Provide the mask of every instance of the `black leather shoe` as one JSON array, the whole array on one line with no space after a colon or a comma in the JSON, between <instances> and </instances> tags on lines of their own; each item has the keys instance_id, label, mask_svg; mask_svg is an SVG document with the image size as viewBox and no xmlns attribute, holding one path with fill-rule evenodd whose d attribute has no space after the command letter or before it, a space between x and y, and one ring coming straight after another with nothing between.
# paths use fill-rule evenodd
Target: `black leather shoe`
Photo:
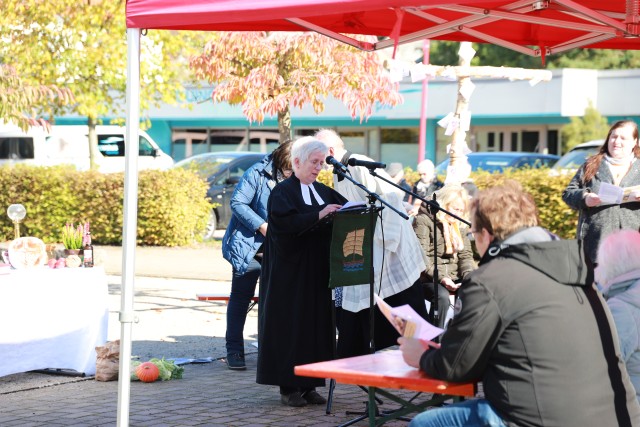
<instances>
[{"instance_id":1,"label":"black leather shoe","mask_svg":"<svg viewBox=\"0 0 640 427\"><path fill-rule=\"evenodd\" d=\"M234 370L246 370L246 367L244 355L240 353L234 353L232 354L228 354L226 360L229 369Z\"/></svg>"},{"instance_id":2,"label":"black leather shoe","mask_svg":"<svg viewBox=\"0 0 640 427\"><path fill-rule=\"evenodd\" d=\"M327 400L323 397L315 390L310 390L308 391L303 393L302 396L304 400L308 403L313 404L326 404Z\"/></svg>"},{"instance_id":3,"label":"black leather shoe","mask_svg":"<svg viewBox=\"0 0 640 427\"><path fill-rule=\"evenodd\" d=\"M307 405L307 401L302 397L300 392L294 392L287 394L281 394L281 402L285 405L293 407L303 407Z\"/></svg>"}]
</instances>

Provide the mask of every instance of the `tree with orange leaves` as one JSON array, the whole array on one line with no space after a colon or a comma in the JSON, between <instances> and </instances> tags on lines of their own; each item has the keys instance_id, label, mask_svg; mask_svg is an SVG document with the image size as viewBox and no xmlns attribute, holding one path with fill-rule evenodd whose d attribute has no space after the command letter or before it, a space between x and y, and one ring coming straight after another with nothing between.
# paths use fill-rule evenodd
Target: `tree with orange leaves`
<instances>
[{"instance_id":1,"label":"tree with orange leaves","mask_svg":"<svg viewBox=\"0 0 640 427\"><path fill-rule=\"evenodd\" d=\"M398 90L398 84L390 81L377 54L372 52L365 52L316 33L242 32L213 33L214 38L205 45L203 53L191 58L190 65L198 77L216 85L211 96L214 102L225 101L232 105L241 104L243 113L250 122L263 122L265 115L277 116L281 143L291 137L291 124L290 109L310 104L316 113L323 112L325 99L330 95L342 101L349 110L352 118L359 117L361 122L370 116L376 103L387 106L395 106L403 102Z\"/></svg>"}]
</instances>

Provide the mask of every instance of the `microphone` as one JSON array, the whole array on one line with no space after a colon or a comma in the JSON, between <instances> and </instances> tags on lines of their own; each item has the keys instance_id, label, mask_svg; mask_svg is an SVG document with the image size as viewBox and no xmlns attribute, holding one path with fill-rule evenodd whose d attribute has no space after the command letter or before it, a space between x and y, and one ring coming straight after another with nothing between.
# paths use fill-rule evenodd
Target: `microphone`
<instances>
[{"instance_id":1,"label":"microphone","mask_svg":"<svg viewBox=\"0 0 640 427\"><path fill-rule=\"evenodd\" d=\"M348 163L349 166L361 166L365 167L369 169L375 169L379 168L383 169L387 168L385 163L370 161L360 160L353 158L349 158Z\"/></svg>"},{"instance_id":2,"label":"microphone","mask_svg":"<svg viewBox=\"0 0 640 427\"><path fill-rule=\"evenodd\" d=\"M327 156L325 160L327 164L331 165L336 169L343 173L347 173L347 167L332 156Z\"/></svg>"}]
</instances>

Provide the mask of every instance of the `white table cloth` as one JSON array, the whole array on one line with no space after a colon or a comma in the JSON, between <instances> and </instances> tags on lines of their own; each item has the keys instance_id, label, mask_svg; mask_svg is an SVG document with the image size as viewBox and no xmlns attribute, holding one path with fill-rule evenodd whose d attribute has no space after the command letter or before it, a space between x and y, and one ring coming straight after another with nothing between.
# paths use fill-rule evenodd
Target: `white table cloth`
<instances>
[{"instance_id":1,"label":"white table cloth","mask_svg":"<svg viewBox=\"0 0 640 427\"><path fill-rule=\"evenodd\" d=\"M25 270L12 270L10 274L0 275L0 376L40 369L69 369L90 375L95 374L96 364L95 347L105 344L107 338L108 316L108 287L106 275L102 267L50 269L46 267Z\"/></svg>"}]
</instances>

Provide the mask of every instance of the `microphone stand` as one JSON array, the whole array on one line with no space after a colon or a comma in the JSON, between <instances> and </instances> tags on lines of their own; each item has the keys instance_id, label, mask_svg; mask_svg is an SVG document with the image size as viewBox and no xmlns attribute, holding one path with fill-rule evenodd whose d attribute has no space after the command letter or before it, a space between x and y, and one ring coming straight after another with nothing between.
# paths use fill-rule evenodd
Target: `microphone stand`
<instances>
[{"instance_id":1,"label":"microphone stand","mask_svg":"<svg viewBox=\"0 0 640 427\"><path fill-rule=\"evenodd\" d=\"M386 182L408 194L420 200L428 206L428 210L432 217L434 227L433 246L434 244L433 259L434 271L433 276L434 294L433 299L431 302L433 310L432 311L431 321L433 325L437 326L439 322L438 292L440 284L439 283L437 257L437 225L436 214L441 211L448 215L471 227L471 223L450 212L440 207L439 203L437 202L435 192L432 196L433 200L428 200L411 191L404 189L395 183L376 173L374 169L369 169L370 174L375 177L377 177ZM436 338L436 342L438 342L440 338Z\"/></svg>"},{"instance_id":2,"label":"microphone stand","mask_svg":"<svg viewBox=\"0 0 640 427\"><path fill-rule=\"evenodd\" d=\"M375 233L375 226L377 218L377 213L385 207L376 205L376 201L378 201L404 218L408 219L407 215L401 212L392 206L375 193L370 191L362 184L353 179L349 174L334 165L333 173L352 182L356 186L366 193L370 205L367 209L370 220L370 227L371 233ZM374 314L374 290L375 274L372 260L369 267L369 289L370 293L369 320L370 324L369 329L370 338L369 343L369 350L370 354L375 353L374 331L375 333L374 323L375 319ZM329 395L326 413L329 414L333 391L335 384L335 380L331 378L330 382ZM367 417L369 411L365 411L365 415L341 425L340 427L345 427L353 424ZM374 238L372 234L370 243L370 250L371 256L373 259L374 247ZM374 391L370 388L367 392L371 397L373 393L373 397L377 402L382 403L375 395Z\"/></svg>"},{"instance_id":3,"label":"microphone stand","mask_svg":"<svg viewBox=\"0 0 640 427\"><path fill-rule=\"evenodd\" d=\"M408 220L409 216L392 206L384 200L377 194L368 190L364 185L358 182L346 173L336 167L333 168L333 173L338 175L350 181L356 186L366 193L369 202L370 224L371 232L373 233L375 229L376 213L384 207L378 207L374 204L378 201L395 212L403 218ZM373 295L374 291L374 283L375 275L373 266L373 262L370 268L370 311L369 315L370 321L370 336L369 349L371 354L375 353L374 332L374 312L373 314L374 299ZM373 257L374 244L374 240L372 235L371 244L371 253ZM369 171L372 175L376 176L374 169L369 169Z\"/></svg>"}]
</instances>

